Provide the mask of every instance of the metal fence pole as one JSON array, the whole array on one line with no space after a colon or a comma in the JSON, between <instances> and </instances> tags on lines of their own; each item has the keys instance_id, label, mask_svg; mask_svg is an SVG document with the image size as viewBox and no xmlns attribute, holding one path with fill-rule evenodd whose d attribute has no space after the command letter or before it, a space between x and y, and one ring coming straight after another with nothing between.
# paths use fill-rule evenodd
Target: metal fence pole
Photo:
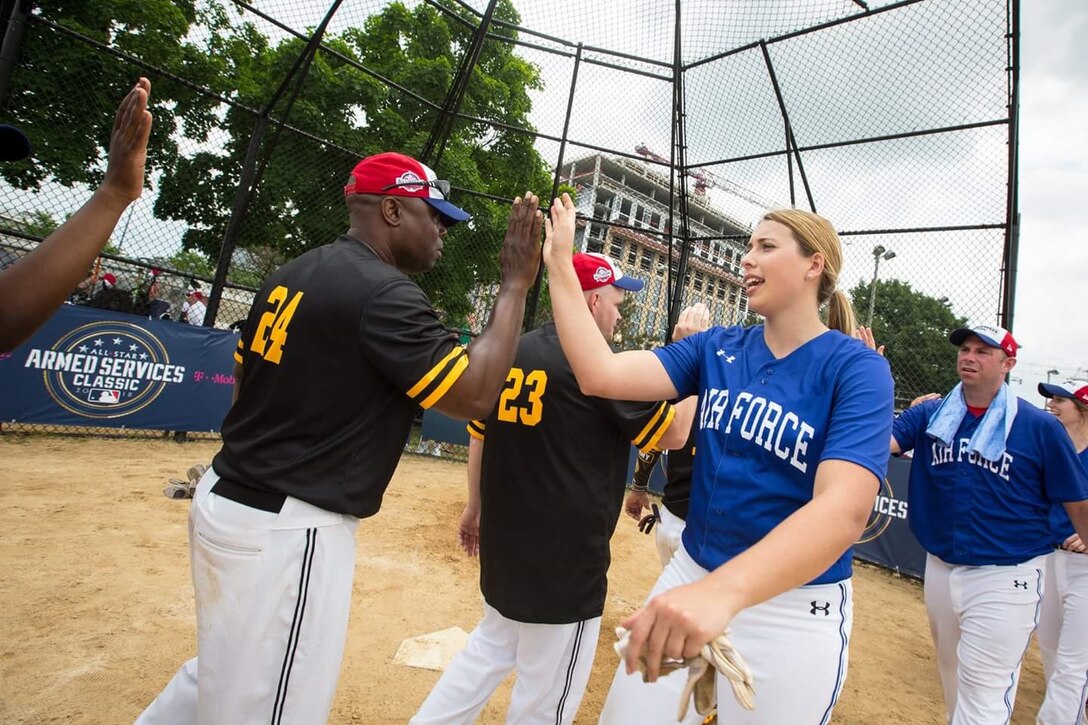
<instances>
[{"instance_id":1,"label":"metal fence pole","mask_svg":"<svg viewBox=\"0 0 1088 725\"><path fill-rule=\"evenodd\" d=\"M1012 329L1015 309L1015 289L1018 267L1020 216L1018 205L1018 139L1020 48L1020 0L1011 0L1010 7L1009 49L1010 57L1008 72L1009 77L1008 130L1008 176L1006 226L1003 255L1002 296L1000 323L1005 329Z\"/></svg>"},{"instance_id":2,"label":"metal fence pole","mask_svg":"<svg viewBox=\"0 0 1088 725\"><path fill-rule=\"evenodd\" d=\"M3 4L4 21L3 42L0 48L0 111L6 110L10 91L12 76L20 58L23 44L25 37L30 6L30 0L14 0Z\"/></svg>"},{"instance_id":3,"label":"metal fence pole","mask_svg":"<svg viewBox=\"0 0 1088 725\"><path fill-rule=\"evenodd\" d=\"M795 137L782 94L769 53L766 42L761 41L760 46L765 63L775 94L784 123L789 147L794 153L810 209L815 214L816 208ZM792 170L790 175L791 183L791 204L796 204L793 197Z\"/></svg>"},{"instance_id":4,"label":"metal fence pole","mask_svg":"<svg viewBox=\"0 0 1088 725\"><path fill-rule=\"evenodd\" d=\"M554 176L551 196L553 200L557 195L564 161L570 122L576 92L578 76L584 47L579 43L576 50L565 116L561 142ZM541 262L533 287L530 292L527 304L523 329L530 330L535 328L540 294L542 289L542 282L544 266ZM548 214L546 207L542 212Z\"/></svg>"},{"instance_id":5,"label":"metal fence pole","mask_svg":"<svg viewBox=\"0 0 1088 725\"><path fill-rule=\"evenodd\" d=\"M421 160L434 168L438 167L450 134L453 128L474 69L485 40L493 15L497 0L490 0L489 4L473 34L471 42L462 57L460 65L455 75L431 133L421 153Z\"/></svg>"},{"instance_id":6,"label":"metal fence pole","mask_svg":"<svg viewBox=\"0 0 1088 725\"><path fill-rule=\"evenodd\" d=\"M327 27L343 0L334 0L322 21L268 102L262 106L250 141L232 208L231 216L224 234L224 239L217 262L203 326L214 326L217 317L223 291L237 244L237 238L253 192L262 176L273 149L300 91L311 63ZM282 97L288 86L297 75L298 80L294 90L283 112L276 134L270 142L265 159L258 168L257 162L263 139L267 130L272 110Z\"/></svg>"},{"instance_id":7,"label":"metal fence pole","mask_svg":"<svg viewBox=\"0 0 1088 725\"><path fill-rule=\"evenodd\" d=\"M689 224L686 151L686 118L684 72L682 59L681 0L676 0L675 12L673 81L674 87L674 107L673 112L676 171L679 175L680 192L679 199L681 242L680 254L675 279L672 275L672 236L670 242L668 265L666 270L668 290L670 294L667 309L667 323L664 337L666 342L671 341L672 330L676 322L683 299L684 285L692 242Z\"/></svg>"}]
</instances>

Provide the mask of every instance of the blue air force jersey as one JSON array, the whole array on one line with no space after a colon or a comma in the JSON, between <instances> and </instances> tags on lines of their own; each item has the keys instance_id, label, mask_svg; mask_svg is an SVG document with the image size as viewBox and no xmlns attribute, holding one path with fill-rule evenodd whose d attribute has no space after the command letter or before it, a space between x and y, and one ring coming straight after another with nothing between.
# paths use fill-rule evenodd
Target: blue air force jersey
<instances>
[{"instance_id":1,"label":"blue air force jersey","mask_svg":"<svg viewBox=\"0 0 1088 725\"><path fill-rule=\"evenodd\" d=\"M1066 431L1053 416L1019 398L1018 411L1006 441L1006 450L1000 461L987 461L968 449L970 439L984 417L965 414L951 447L925 434L931 417L942 401L934 400L904 411L894 422L893 434L902 451L914 450L910 473L908 499L910 528L924 549L949 564L974 566L1018 564L1053 550L1050 520L1051 503L1088 499L1088 481Z\"/></svg>"},{"instance_id":2,"label":"blue air force jersey","mask_svg":"<svg viewBox=\"0 0 1088 725\"><path fill-rule=\"evenodd\" d=\"M1067 512L1061 502L1055 502L1051 504L1050 519L1052 542L1055 547L1060 547L1075 531ZM1082 465L1088 475L1088 448L1077 455Z\"/></svg>"},{"instance_id":3,"label":"blue air force jersey","mask_svg":"<svg viewBox=\"0 0 1088 725\"><path fill-rule=\"evenodd\" d=\"M893 408L893 383L887 361L855 340L836 331L828 331L777 360L764 341L762 324L750 328L716 327L655 351L681 397L699 394L692 492L683 542L687 552L704 568L712 570L750 547L812 499L817 468L823 460L838 459L861 465L882 481L886 475ZM849 549L811 584L831 583L850 577L852 558Z\"/></svg>"}]
</instances>

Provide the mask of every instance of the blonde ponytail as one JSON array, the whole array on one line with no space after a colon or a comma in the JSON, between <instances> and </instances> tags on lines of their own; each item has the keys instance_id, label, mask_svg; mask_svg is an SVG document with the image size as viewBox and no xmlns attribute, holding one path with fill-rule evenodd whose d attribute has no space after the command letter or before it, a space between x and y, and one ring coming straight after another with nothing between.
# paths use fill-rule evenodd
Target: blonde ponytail
<instances>
[{"instance_id":1,"label":"blonde ponytail","mask_svg":"<svg viewBox=\"0 0 1088 725\"><path fill-rule=\"evenodd\" d=\"M835 288L828 301L827 322L828 327L839 331L848 336L853 336L856 329L856 317L851 302L844 292Z\"/></svg>"}]
</instances>

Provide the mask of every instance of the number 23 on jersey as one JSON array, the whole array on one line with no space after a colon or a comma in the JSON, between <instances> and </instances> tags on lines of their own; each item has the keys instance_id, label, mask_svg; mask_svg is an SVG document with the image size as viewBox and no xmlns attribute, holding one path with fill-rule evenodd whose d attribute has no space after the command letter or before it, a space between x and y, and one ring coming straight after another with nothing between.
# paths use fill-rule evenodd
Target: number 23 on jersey
<instances>
[{"instance_id":1,"label":"number 23 on jersey","mask_svg":"<svg viewBox=\"0 0 1088 725\"><path fill-rule=\"evenodd\" d=\"M281 360L283 349L288 337L288 327L304 294L300 291L291 296L289 301L290 292L286 287L276 286L270 293L266 303L272 308L262 314L249 348L267 361L278 365Z\"/></svg>"},{"instance_id":2,"label":"number 23 on jersey","mask_svg":"<svg viewBox=\"0 0 1088 725\"><path fill-rule=\"evenodd\" d=\"M507 383L500 396L497 414L498 421L510 423L518 423L528 426L536 426L541 422L543 411L543 397L547 383L547 373L543 370L531 370L527 373L520 368L513 367L507 377Z\"/></svg>"}]
</instances>

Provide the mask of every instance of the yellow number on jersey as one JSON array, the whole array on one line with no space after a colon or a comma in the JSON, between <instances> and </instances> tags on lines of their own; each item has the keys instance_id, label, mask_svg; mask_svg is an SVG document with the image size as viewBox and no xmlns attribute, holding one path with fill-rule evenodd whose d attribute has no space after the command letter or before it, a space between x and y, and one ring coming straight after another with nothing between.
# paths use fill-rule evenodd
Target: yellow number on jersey
<instances>
[{"instance_id":1,"label":"yellow number on jersey","mask_svg":"<svg viewBox=\"0 0 1088 725\"><path fill-rule=\"evenodd\" d=\"M537 426L542 419L543 407L542 397L547 386L547 376L544 370L531 370L527 376L521 368L511 368L507 378L508 386L501 392L497 414L498 420L510 423L519 423L529 426ZM520 402L523 387L527 394L524 403Z\"/></svg>"},{"instance_id":2,"label":"yellow number on jersey","mask_svg":"<svg viewBox=\"0 0 1088 725\"><path fill-rule=\"evenodd\" d=\"M270 292L267 302L273 306L272 310L263 313L251 344L250 349L268 361L278 365L281 360L283 347L287 338L287 329L304 293L298 291L284 307L283 303L287 300L290 291L282 286L277 286Z\"/></svg>"}]
</instances>

